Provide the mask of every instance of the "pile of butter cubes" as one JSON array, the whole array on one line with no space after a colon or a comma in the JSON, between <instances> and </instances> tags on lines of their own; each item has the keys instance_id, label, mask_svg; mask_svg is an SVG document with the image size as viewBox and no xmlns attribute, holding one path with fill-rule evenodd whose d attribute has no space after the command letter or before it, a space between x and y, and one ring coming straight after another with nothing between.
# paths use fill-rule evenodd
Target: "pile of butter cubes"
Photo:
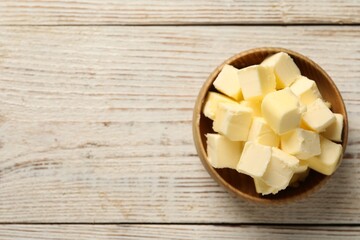
<instances>
[{"instance_id":1,"label":"pile of butter cubes","mask_svg":"<svg viewBox=\"0 0 360 240\"><path fill-rule=\"evenodd\" d=\"M207 133L207 148L208 160L214 168L232 168L253 178L257 192L263 195L270 194L275 194L291 185L297 185L306 178L310 168L325 175L330 175L337 169L342 153L342 145L334 142L341 142L341 137L343 126L343 116L330 110L330 104L323 99L315 82L303 76L291 57L286 53L280 52L265 59L261 64L239 69L229 65L225 65L213 83L218 92L208 92L203 110L204 115L213 121L213 129L216 133Z\"/></svg>"}]
</instances>

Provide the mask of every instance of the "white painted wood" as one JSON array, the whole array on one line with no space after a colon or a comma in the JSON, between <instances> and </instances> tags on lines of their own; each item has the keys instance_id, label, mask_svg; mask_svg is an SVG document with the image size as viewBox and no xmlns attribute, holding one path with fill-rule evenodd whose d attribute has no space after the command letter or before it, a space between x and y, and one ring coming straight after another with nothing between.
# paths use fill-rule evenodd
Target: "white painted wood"
<instances>
[{"instance_id":1,"label":"white painted wood","mask_svg":"<svg viewBox=\"0 0 360 240\"><path fill-rule=\"evenodd\" d=\"M135 222L252 223L360 223L359 159L360 125L359 89L360 29L356 27L230 27L0 27L0 222L117 222ZM209 177L199 161L192 141L191 126L192 107L200 87L212 70L225 59L240 51L258 46L281 46L303 53L319 63L333 78L342 93L348 108L350 123L349 146L343 163L339 170L322 190L305 200L290 205L269 207L251 204L231 197Z\"/></svg>"},{"instance_id":2,"label":"white painted wood","mask_svg":"<svg viewBox=\"0 0 360 240\"><path fill-rule=\"evenodd\" d=\"M178 239L246 239L268 239L270 240L275 239L280 240L291 239L298 240L309 239L309 235L313 239L336 240L341 239L348 240L352 239L357 240L360 235L360 227L336 227L332 226L322 227L297 227L275 226L225 226L203 225L157 225L159 224L145 225L138 224L130 225L35 225L0 225L0 238L9 240L14 239L19 240L26 239L47 240L56 239L71 240L75 239L79 240L86 239L117 239L121 238L128 239L169 239L173 240Z\"/></svg>"},{"instance_id":3,"label":"white painted wood","mask_svg":"<svg viewBox=\"0 0 360 240\"><path fill-rule=\"evenodd\" d=\"M250 0L235 1L231 0L171 0L167 1L159 0L133 0L129 1L107 0L77 0L47 1L35 0L31 1L25 0L1 0L0 5L0 24L36 25L79 24L83 25L92 24L192 24L211 24L215 23L228 24L260 24L265 23L270 24L313 23L360 23L360 2L356 0L319 0L315 1L311 0L300 1L296 0L269 0L254 1Z\"/></svg>"}]
</instances>

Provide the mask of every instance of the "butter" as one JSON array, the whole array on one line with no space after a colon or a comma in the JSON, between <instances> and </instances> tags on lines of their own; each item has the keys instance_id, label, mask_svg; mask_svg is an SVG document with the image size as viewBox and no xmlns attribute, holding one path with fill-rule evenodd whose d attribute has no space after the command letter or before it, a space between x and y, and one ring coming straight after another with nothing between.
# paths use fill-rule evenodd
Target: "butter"
<instances>
[{"instance_id":1,"label":"butter","mask_svg":"<svg viewBox=\"0 0 360 240\"><path fill-rule=\"evenodd\" d=\"M326 101L324 101L325 104L330 110L331 108L332 107L330 102Z\"/></svg>"},{"instance_id":2,"label":"butter","mask_svg":"<svg viewBox=\"0 0 360 240\"><path fill-rule=\"evenodd\" d=\"M308 163L310 168L321 173L326 175L330 175L333 174L337 167L339 166L342 153L342 145L340 144L335 143L321 136L320 137L321 154L318 156L313 157L307 160Z\"/></svg>"},{"instance_id":3,"label":"butter","mask_svg":"<svg viewBox=\"0 0 360 240\"><path fill-rule=\"evenodd\" d=\"M317 87L316 82L302 75L292 59L288 54L281 52L266 59L259 65L253 65L239 70L229 65L224 65L212 85L221 93L213 92L208 92L202 113L213 121L213 129L216 133L206 134L207 140L207 159L213 168L230 168L253 178L256 192L263 195L275 194L289 186L297 187L300 182L305 180L311 169L326 175L331 175L339 165L343 149L341 145L329 140L341 142L343 127L343 115L330 112L331 104L324 101Z\"/></svg>"},{"instance_id":4,"label":"butter","mask_svg":"<svg viewBox=\"0 0 360 240\"><path fill-rule=\"evenodd\" d=\"M240 84L238 77L238 69L230 65L226 64L218 75L213 84L216 89L222 93L236 100L236 101L240 101L243 98L242 95Z\"/></svg>"},{"instance_id":5,"label":"butter","mask_svg":"<svg viewBox=\"0 0 360 240\"><path fill-rule=\"evenodd\" d=\"M293 176L290 181L289 185L296 187L298 186L300 181L304 181L308 175L310 170L310 169L308 166L308 165L307 161L301 160L300 159L298 168L296 168Z\"/></svg>"},{"instance_id":6,"label":"butter","mask_svg":"<svg viewBox=\"0 0 360 240\"><path fill-rule=\"evenodd\" d=\"M238 172L246 174L255 178L259 178L263 176L266 170L271 158L271 147L262 145L254 142L246 142L239 162L236 168Z\"/></svg>"},{"instance_id":7,"label":"butter","mask_svg":"<svg viewBox=\"0 0 360 240\"><path fill-rule=\"evenodd\" d=\"M308 105L307 110L302 116L302 120L306 126L313 130L317 132L322 132L336 120L334 115L325 104L324 101L319 98L312 103Z\"/></svg>"},{"instance_id":8,"label":"butter","mask_svg":"<svg viewBox=\"0 0 360 240\"><path fill-rule=\"evenodd\" d=\"M300 128L295 129L286 133L281 136L281 149L286 152L295 156L300 159L307 159L320 154L321 153L320 144L320 139L319 134L312 131L305 130Z\"/></svg>"},{"instance_id":9,"label":"butter","mask_svg":"<svg viewBox=\"0 0 360 240\"><path fill-rule=\"evenodd\" d=\"M304 76L299 76L296 80L290 87L290 88L293 92L293 93L299 97L301 103L305 105L311 104L313 102L317 99L322 97L319 91L315 82L316 81L311 80Z\"/></svg>"},{"instance_id":10,"label":"butter","mask_svg":"<svg viewBox=\"0 0 360 240\"><path fill-rule=\"evenodd\" d=\"M261 144L264 145L275 147L279 147L280 139L280 137L276 134L274 132L266 122L263 118L258 117L254 117L249 131L248 137L247 141L253 141Z\"/></svg>"},{"instance_id":11,"label":"butter","mask_svg":"<svg viewBox=\"0 0 360 240\"><path fill-rule=\"evenodd\" d=\"M275 91L275 87L276 83L274 74L270 69L259 65L252 65L254 66L247 67L239 70L238 75L240 83L242 89L242 93L245 100L258 100L263 98L263 96L270 92Z\"/></svg>"},{"instance_id":12,"label":"butter","mask_svg":"<svg viewBox=\"0 0 360 240\"><path fill-rule=\"evenodd\" d=\"M240 102L240 105L248 107L252 109L253 111L253 115L258 117L262 117L261 110L261 102L263 101L259 100L244 100Z\"/></svg>"},{"instance_id":13,"label":"butter","mask_svg":"<svg viewBox=\"0 0 360 240\"><path fill-rule=\"evenodd\" d=\"M231 141L225 137L219 134L214 134L206 134L207 140L207 148L208 160L211 165L215 168L230 168L235 169L239 161L243 147L243 143L238 141L237 142Z\"/></svg>"},{"instance_id":14,"label":"butter","mask_svg":"<svg viewBox=\"0 0 360 240\"><path fill-rule=\"evenodd\" d=\"M212 120L214 120L218 104L222 102L224 103L235 104L239 104L230 98L218 93L210 91L207 95L205 102L205 104L203 110L204 115Z\"/></svg>"},{"instance_id":15,"label":"butter","mask_svg":"<svg viewBox=\"0 0 360 240\"><path fill-rule=\"evenodd\" d=\"M296 96L289 88L285 88L285 89L270 93L265 96L262 102L261 110L264 118L276 134L282 134L298 127L300 123L301 117L301 113L299 100Z\"/></svg>"},{"instance_id":16,"label":"butter","mask_svg":"<svg viewBox=\"0 0 360 240\"><path fill-rule=\"evenodd\" d=\"M254 178L254 181L256 192L263 195L267 195L273 193L271 194L276 194L279 190L276 189L270 186L265 183L260 179L256 178Z\"/></svg>"},{"instance_id":17,"label":"butter","mask_svg":"<svg viewBox=\"0 0 360 240\"><path fill-rule=\"evenodd\" d=\"M252 120L252 109L242 106L233 104L223 103L219 103L218 106L213 123L213 130L217 132L222 134L228 138L233 141L243 141L247 140L249 130Z\"/></svg>"},{"instance_id":18,"label":"butter","mask_svg":"<svg viewBox=\"0 0 360 240\"><path fill-rule=\"evenodd\" d=\"M291 85L295 80L295 79L301 75L299 68L296 65L293 60L288 54L283 52L279 52L279 53L273 55L265 59L261 64L263 66L268 67L275 73L276 79L276 87L277 89L281 89Z\"/></svg>"},{"instance_id":19,"label":"butter","mask_svg":"<svg viewBox=\"0 0 360 240\"><path fill-rule=\"evenodd\" d=\"M334 113L336 119L331 125L326 128L325 132L322 133L322 137L323 136L329 139L337 142L341 142L342 140L341 138L343 126L343 115L335 113L335 115Z\"/></svg>"},{"instance_id":20,"label":"butter","mask_svg":"<svg viewBox=\"0 0 360 240\"><path fill-rule=\"evenodd\" d=\"M299 160L295 157L289 154L288 154L281 150L273 147L271 155L271 159L265 172L261 178L262 181L268 185L278 190L283 190L288 186L291 179L295 171L299 164Z\"/></svg>"},{"instance_id":21,"label":"butter","mask_svg":"<svg viewBox=\"0 0 360 240\"><path fill-rule=\"evenodd\" d=\"M305 161L300 160L299 163L298 167L294 169L293 175L289 183L290 186L297 187L299 184L299 182L304 181L307 176L309 175L309 171L310 169ZM254 178L254 182L256 191L257 193L261 193L263 195L274 194L278 193L278 192L283 189L278 189L274 187L272 187L268 185L260 178Z\"/></svg>"}]
</instances>

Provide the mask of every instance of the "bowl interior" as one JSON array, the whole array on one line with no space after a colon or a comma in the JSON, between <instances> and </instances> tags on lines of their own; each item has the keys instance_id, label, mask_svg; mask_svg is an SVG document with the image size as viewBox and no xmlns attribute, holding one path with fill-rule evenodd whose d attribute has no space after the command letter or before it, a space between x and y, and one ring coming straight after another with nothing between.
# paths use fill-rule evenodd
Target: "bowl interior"
<instances>
[{"instance_id":1,"label":"bowl interior","mask_svg":"<svg viewBox=\"0 0 360 240\"><path fill-rule=\"evenodd\" d=\"M199 94L194 111L193 127L194 139L199 156L203 164L213 178L229 191L236 195L252 201L266 203L280 203L302 198L314 191L324 184L329 177L311 170L305 181L301 183L299 187L289 187L275 195L271 195L262 196L255 191L255 187L252 178L244 174L239 173L235 170L229 169L215 169L211 167L207 160L206 147L207 147L205 134L214 132L212 128L212 121L202 114L202 109L204 104L204 100L208 91L217 91L212 84L225 63L240 69L252 65L261 63L267 57L278 52L282 51L287 53L291 56L303 75L316 81L318 88L325 100L331 103L333 112L340 113L344 116L344 126L342 138L342 143L344 151L347 143L348 124L346 110L341 96L337 88L329 76L315 63L302 55L287 49L279 48L257 48L238 54L221 64L209 77L203 86Z\"/></svg>"}]
</instances>

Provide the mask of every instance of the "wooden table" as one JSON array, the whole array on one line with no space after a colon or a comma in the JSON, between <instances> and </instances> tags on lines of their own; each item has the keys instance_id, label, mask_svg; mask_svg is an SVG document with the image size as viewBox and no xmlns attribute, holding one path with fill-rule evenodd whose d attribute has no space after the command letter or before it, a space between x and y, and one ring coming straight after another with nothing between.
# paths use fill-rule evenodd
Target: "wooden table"
<instances>
[{"instance_id":1,"label":"wooden table","mask_svg":"<svg viewBox=\"0 0 360 240\"><path fill-rule=\"evenodd\" d=\"M360 239L360 27L360 0L339 1L309 1L285 0L281 1L175 0L160 1L72 0L53 1L1 0L0 6L0 239L107 239L119 237L126 239L246 239ZM271 207L253 204L232 197L211 178L200 163L193 144L191 126L192 109L199 89L212 70L225 59L240 51L261 46L276 46L289 48L304 54L320 64L331 76L342 93L347 106L350 123L349 143L342 165L325 187L308 198L292 204Z\"/></svg>"}]
</instances>

